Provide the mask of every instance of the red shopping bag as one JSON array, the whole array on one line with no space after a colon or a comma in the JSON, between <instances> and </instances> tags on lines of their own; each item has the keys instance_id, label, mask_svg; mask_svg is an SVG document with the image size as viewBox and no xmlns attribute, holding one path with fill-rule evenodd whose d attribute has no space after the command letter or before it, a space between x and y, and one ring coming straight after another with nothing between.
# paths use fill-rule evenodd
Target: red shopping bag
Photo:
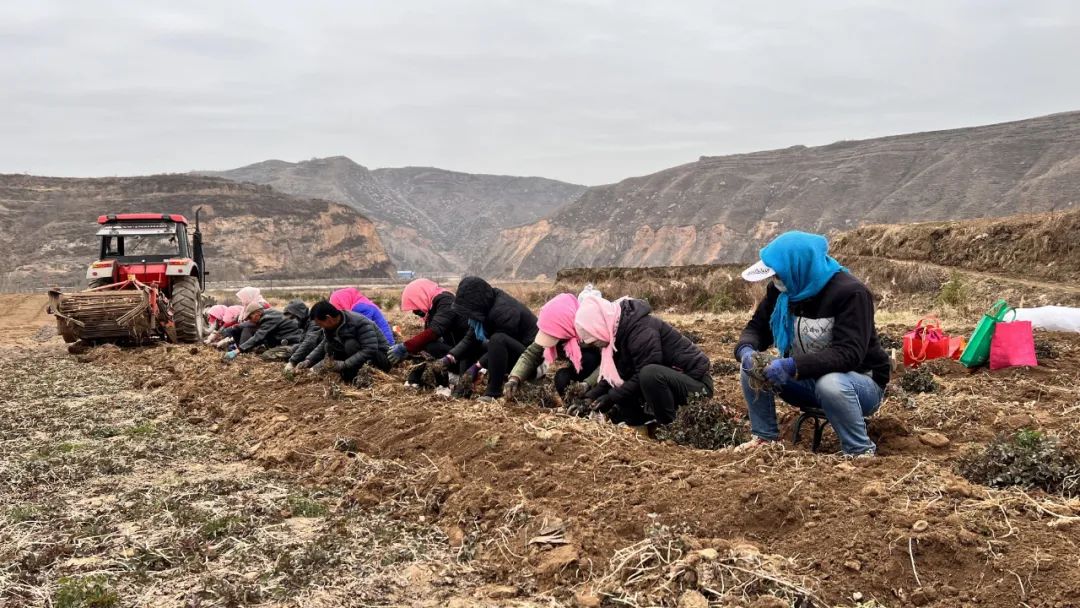
<instances>
[{"instance_id":1,"label":"red shopping bag","mask_svg":"<svg viewBox=\"0 0 1080 608\"><path fill-rule=\"evenodd\" d=\"M1033 367L1038 365L1035 351L1032 325L1031 321L1016 321L1012 322L1001 322L996 325L991 344L989 364L992 370L1023 366Z\"/></svg>"},{"instance_id":2,"label":"red shopping bag","mask_svg":"<svg viewBox=\"0 0 1080 608\"><path fill-rule=\"evenodd\" d=\"M940 322L936 317L931 316L921 319L913 330L904 335L903 346L904 365L913 369L925 361L942 358L949 358L958 359L963 350L964 342L963 337L950 337L942 330Z\"/></svg>"}]
</instances>

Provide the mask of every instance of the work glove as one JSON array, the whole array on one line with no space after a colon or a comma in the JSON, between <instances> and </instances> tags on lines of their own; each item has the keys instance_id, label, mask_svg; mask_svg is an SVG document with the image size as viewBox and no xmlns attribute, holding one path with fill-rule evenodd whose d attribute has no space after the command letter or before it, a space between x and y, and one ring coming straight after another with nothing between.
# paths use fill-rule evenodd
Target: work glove
<instances>
[{"instance_id":1,"label":"work glove","mask_svg":"<svg viewBox=\"0 0 1080 608\"><path fill-rule=\"evenodd\" d=\"M294 368L297 371L299 371L310 368L310 364L305 360L300 362L296 364Z\"/></svg>"},{"instance_id":2,"label":"work glove","mask_svg":"<svg viewBox=\"0 0 1080 608\"><path fill-rule=\"evenodd\" d=\"M289 374L294 371L296 367L293 363L289 362L284 366L284 368L283 372L286 374Z\"/></svg>"},{"instance_id":3,"label":"work glove","mask_svg":"<svg viewBox=\"0 0 1080 608\"><path fill-rule=\"evenodd\" d=\"M737 357L741 364L742 371L749 374L753 368L753 362L752 357L755 351L751 346L744 346L737 352Z\"/></svg>"},{"instance_id":4,"label":"work glove","mask_svg":"<svg viewBox=\"0 0 1080 608\"><path fill-rule=\"evenodd\" d=\"M346 366L344 361L339 361L335 360L327 364L324 368L328 371L332 371L338 373L342 372Z\"/></svg>"},{"instance_id":5,"label":"work glove","mask_svg":"<svg viewBox=\"0 0 1080 608\"><path fill-rule=\"evenodd\" d=\"M433 367L433 371L437 373L446 372L455 362L454 356L448 355L434 362Z\"/></svg>"},{"instance_id":6,"label":"work glove","mask_svg":"<svg viewBox=\"0 0 1080 608\"><path fill-rule=\"evenodd\" d=\"M223 355L223 359L226 361L232 361L238 356L239 352L238 350L230 350Z\"/></svg>"},{"instance_id":7,"label":"work glove","mask_svg":"<svg viewBox=\"0 0 1080 608\"><path fill-rule=\"evenodd\" d=\"M215 348L220 349L224 349L233 342L232 338L227 337L219 341L214 344Z\"/></svg>"},{"instance_id":8,"label":"work glove","mask_svg":"<svg viewBox=\"0 0 1080 608\"><path fill-rule=\"evenodd\" d=\"M403 343L399 343L390 348L387 355L389 361L391 365L396 365L406 358L408 354L407 348Z\"/></svg>"},{"instance_id":9,"label":"work glove","mask_svg":"<svg viewBox=\"0 0 1080 608\"><path fill-rule=\"evenodd\" d=\"M769 382L775 386L780 387L796 379L797 372L794 358L781 358L773 361L766 366L764 373Z\"/></svg>"},{"instance_id":10,"label":"work glove","mask_svg":"<svg viewBox=\"0 0 1080 608\"><path fill-rule=\"evenodd\" d=\"M309 367L309 372L314 375L321 374L326 366L327 364L327 359L324 359Z\"/></svg>"},{"instance_id":11,"label":"work glove","mask_svg":"<svg viewBox=\"0 0 1080 608\"><path fill-rule=\"evenodd\" d=\"M504 397L509 400L511 400L515 398L520 389L521 379L515 376L511 376L504 385L503 390Z\"/></svg>"},{"instance_id":12,"label":"work glove","mask_svg":"<svg viewBox=\"0 0 1080 608\"><path fill-rule=\"evenodd\" d=\"M481 367L480 363L476 363L466 370L463 376L468 378L471 382L475 383L480 373Z\"/></svg>"},{"instance_id":13,"label":"work glove","mask_svg":"<svg viewBox=\"0 0 1080 608\"><path fill-rule=\"evenodd\" d=\"M592 411L603 413L605 413L611 409L614 405L612 398L606 394L592 401L591 407Z\"/></svg>"}]
</instances>

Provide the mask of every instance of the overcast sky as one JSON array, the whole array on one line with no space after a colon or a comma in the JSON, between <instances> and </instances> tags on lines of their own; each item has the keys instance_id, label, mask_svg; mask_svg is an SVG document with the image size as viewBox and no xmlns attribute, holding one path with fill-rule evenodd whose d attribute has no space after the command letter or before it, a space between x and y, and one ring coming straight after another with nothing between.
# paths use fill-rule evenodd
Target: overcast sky
<instances>
[{"instance_id":1,"label":"overcast sky","mask_svg":"<svg viewBox=\"0 0 1080 608\"><path fill-rule=\"evenodd\" d=\"M427 165L472 172L538 175L593 185L651 172L712 155L989 123L1080 109L1080 3L1074 0L784 1L471 0L306 1L32 1L0 4L0 172L93 176L231 168L271 158L293 161L342 154L369 167Z\"/></svg>"}]
</instances>

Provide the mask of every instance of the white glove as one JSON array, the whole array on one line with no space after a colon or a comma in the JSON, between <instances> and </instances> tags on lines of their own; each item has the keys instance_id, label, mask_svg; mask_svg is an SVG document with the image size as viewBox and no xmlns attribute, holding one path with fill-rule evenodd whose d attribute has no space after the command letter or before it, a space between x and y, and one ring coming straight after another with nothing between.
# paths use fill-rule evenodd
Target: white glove
<instances>
[{"instance_id":1,"label":"white glove","mask_svg":"<svg viewBox=\"0 0 1080 608\"><path fill-rule=\"evenodd\" d=\"M288 362L284 367L284 373L288 374L292 372L295 368L295 367L292 362Z\"/></svg>"},{"instance_id":2,"label":"white glove","mask_svg":"<svg viewBox=\"0 0 1080 608\"><path fill-rule=\"evenodd\" d=\"M233 342L232 338L224 338L214 344L215 348L222 349L226 348L230 344Z\"/></svg>"}]
</instances>

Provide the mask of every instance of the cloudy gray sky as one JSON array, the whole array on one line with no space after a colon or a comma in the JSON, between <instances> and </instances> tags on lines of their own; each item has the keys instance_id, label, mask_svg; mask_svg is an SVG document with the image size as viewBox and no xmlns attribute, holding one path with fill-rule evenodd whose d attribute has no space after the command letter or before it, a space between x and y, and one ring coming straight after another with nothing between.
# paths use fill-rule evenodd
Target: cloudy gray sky
<instances>
[{"instance_id":1,"label":"cloudy gray sky","mask_svg":"<svg viewBox=\"0 0 1080 608\"><path fill-rule=\"evenodd\" d=\"M343 154L369 167L428 165L473 172L540 175L592 185L648 173L710 155L988 123L1080 109L1080 2L1030 0L638 1L622 0L244 1L37 1L0 3L0 172L90 176L230 168L270 158L289 160Z\"/></svg>"}]
</instances>

